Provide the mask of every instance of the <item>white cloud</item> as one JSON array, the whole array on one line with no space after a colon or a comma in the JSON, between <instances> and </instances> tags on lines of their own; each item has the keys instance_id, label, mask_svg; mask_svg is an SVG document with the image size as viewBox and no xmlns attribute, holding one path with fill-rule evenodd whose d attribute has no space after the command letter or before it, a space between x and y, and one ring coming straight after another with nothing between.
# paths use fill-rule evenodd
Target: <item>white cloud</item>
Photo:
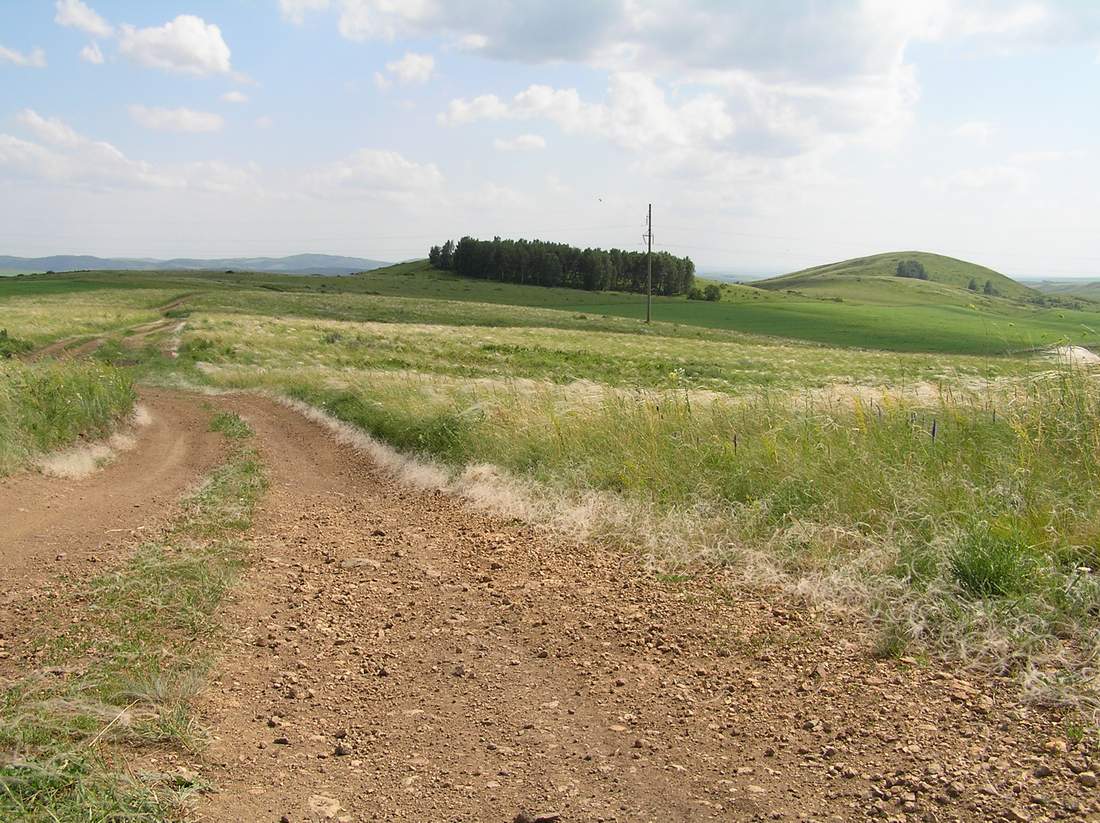
<instances>
[{"instance_id":1,"label":"white cloud","mask_svg":"<svg viewBox=\"0 0 1100 823\"><path fill-rule=\"evenodd\" d=\"M994 191L1003 191L1022 192L1029 188L1036 178L1032 172L1019 167L1006 165L988 165L960 170L952 174L927 180L928 187L942 191L981 192Z\"/></svg>"},{"instance_id":2,"label":"white cloud","mask_svg":"<svg viewBox=\"0 0 1100 823\"><path fill-rule=\"evenodd\" d=\"M377 197L398 201L411 202L425 193L437 192L443 187L443 175L434 163L422 164L409 160L398 152L364 148L341 160L317 170L308 176L309 187L321 196L339 193Z\"/></svg>"},{"instance_id":3,"label":"white cloud","mask_svg":"<svg viewBox=\"0 0 1100 823\"><path fill-rule=\"evenodd\" d=\"M651 79L636 73L612 74L606 102L594 103L583 101L576 89L558 89L543 85L532 85L505 103L494 95L485 95L471 100L455 99L438 119L445 124L460 124L482 119L547 120L556 124L566 133L601 136L624 148L649 153L655 163L670 167L681 165L687 160L697 160L701 152L728 151L725 142L735 134L734 121L722 100L712 94L700 94L677 105L669 102L664 91Z\"/></svg>"},{"instance_id":4,"label":"white cloud","mask_svg":"<svg viewBox=\"0 0 1100 823\"><path fill-rule=\"evenodd\" d=\"M498 138L494 139L493 144L494 148L501 151L525 151L545 149L547 144L545 138L539 135L533 134L522 134L510 139L504 138Z\"/></svg>"},{"instance_id":5,"label":"white cloud","mask_svg":"<svg viewBox=\"0 0 1100 823\"><path fill-rule=\"evenodd\" d=\"M96 37L110 37L113 33L113 27L102 17L81 0L58 0L55 4L56 13L54 19L59 25L76 28Z\"/></svg>"},{"instance_id":6,"label":"white cloud","mask_svg":"<svg viewBox=\"0 0 1100 823\"><path fill-rule=\"evenodd\" d=\"M380 72L374 72L373 79L374 84L379 90L386 91L392 86L392 81L384 74Z\"/></svg>"},{"instance_id":7,"label":"white cloud","mask_svg":"<svg viewBox=\"0 0 1100 823\"><path fill-rule=\"evenodd\" d=\"M24 109L16 115L16 120L40 139L50 144L71 147L79 145L85 141L72 127L58 118L45 118L32 109Z\"/></svg>"},{"instance_id":8,"label":"white cloud","mask_svg":"<svg viewBox=\"0 0 1100 823\"><path fill-rule=\"evenodd\" d=\"M236 90L232 90L221 95L220 99L224 102L236 104L242 104L248 102L248 96L241 92Z\"/></svg>"},{"instance_id":9,"label":"white cloud","mask_svg":"<svg viewBox=\"0 0 1100 823\"><path fill-rule=\"evenodd\" d=\"M854 144L888 146L905 136L911 125L920 91L914 66L907 56L914 42L961 42L996 51L1074 42L1100 44L1100 10L1069 0L931 0L921 3L900 3L895 0L851 0L823 3L816 0L788 0L781 12L757 0L607 0L536 0L518 5L484 0L448 3L435 0L339 0L339 32L348 39L440 38L451 45L493 59L526 63L571 62L607 70L615 77L642 77L632 85L640 107L647 98L663 107L651 115L642 109L626 112L631 122L659 125L663 137L652 141L688 145L675 132L727 132L719 150L727 160L781 158L826 153ZM493 93L454 102L441 120L452 123L492 116L501 103ZM708 124L700 130L672 123L667 110L703 116ZM619 143L627 136L606 121L588 133L616 134ZM576 119L563 109L569 101L562 97L554 103L558 119ZM575 112L601 114L577 99ZM672 95L687 94L695 103L688 109Z\"/></svg>"},{"instance_id":10,"label":"white cloud","mask_svg":"<svg viewBox=\"0 0 1100 823\"><path fill-rule=\"evenodd\" d=\"M326 10L329 6L329 0L279 0L279 7L284 19L296 24L302 24L307 13Z\"/></svg>"},{"instance_id":11,"label":"white cloud","mask_svg":"<svg viewBox=\"0 0 1100 823\"><path fill-rule=\"evenodd\" d=\"M953 130L953 135L980 143L986 143L993 134L993 129L991 125L983 121L968 121L961 124Z\"/></svg>"},{"instance_id":12,"label":"white cloud","mask_svg":"<svg viewBox=\"0 0 1100 823\"><path fill-rule=\"evenodd\" d=\"M42 68L47 65L45 52L40 48L35 48L29 53L24 53L0 45L0 63L8 62L18 66L27 67Z\"/></svg>"},{"instance_id":13,"label":"white cloud","mask_svg":"<svg viewBox=\"0 0 1100 823\"><path fill-rule=\"evenodd\" d=\"M265 129L269 129L274 125L274 121L272 117L264 115L256 118L255 124L258 128Z\"/></svg>"},{"instance_id":14,"label":"white cloud","mask_svg":"<svg viewBox=\"0 0 1100 823\"><path fill-rule=\"evenodd\" d=\"M462 98L455 99L451 101L446 112L439 115L437 119L442 125L458 125L485 119L502 119L510 115L510 108L496 94L484 94L467 101Z\"/></svg>"},{"instance_id":15,"label":"white cloud","mask_svg":"<svg viewBox=\"0 0 1100 823\"><path fill-rule=\"evenodd\" d=\"M114 145L84 136L60 119L45 117L30 108L17 114L16 121L33 136L33 141L0 132L0 180L34 180L62 186L91 189L96 191L142 189L190 190L207 192L258 191L259 168L252 164L241 167L215 161L201 161L175 166L162 167L128 157Z\"/></svg>"},{"instance_id":16,"label":"white cloud","mask_svg":"<svg viewBox=\"0 0 1100 823\"><path fill-rule=\"evenodd\" d=\"M33 110L26 109L17 116L18 121L46 145L25 140L6 134L0 134L0 173L5 172L11 176L45 180L59 184L105 188L141 186L145 187L168 188L186 186L186 179L159 171L146 162L130 160L112 144L87 138L59 119L43 117Z\"/></svg>"},{"instance_id":17,"label":"white cloud","mask_svg":"<svg viewBox=\"0 0 1100 823\"><path fill-rule=\"evenodd\" d=\"M224 120L219 114L182 108L148 107L133 103L128 108L131 118L137 123L145 128L156 130L194 133L219 131L223 126Z\"/></svg>"},{"instance_id":18,"label":"white cloud","mask_svg":"<svg viewBox=\"0 0 1100 823\"><path fill-rule=\"evenodd\" d=\"M408 52L400 60L392 61L386 64L387 70L396 76L401 84L424 84L430 79L435 67L435 62L432 55Z\"/></svg>"},{"instance_id":19,"label":"white cloud","mask_svg":"<svg viewBox=\"0 0 1100 823\"><path fill-rule=\"evenodd\" d=\"M231 72L230 51L217 25L207 23L197 16L184 14L161 26L138 29L129 25L122 25L119 37L119 52L141 65L173 72L203 76Z\"/></svg>"},{"instance_id":20,"label":"white cloud","mask_svg":"<svg viewBox=\"0 0 1100 823\"><path fill-rule=\"evenodd\" d=\"M99 65L104 62L104 57L98 45L94 42L87 44L81 51L80 54L81 59L92 64Z\"/></svg>"}]
</instances>

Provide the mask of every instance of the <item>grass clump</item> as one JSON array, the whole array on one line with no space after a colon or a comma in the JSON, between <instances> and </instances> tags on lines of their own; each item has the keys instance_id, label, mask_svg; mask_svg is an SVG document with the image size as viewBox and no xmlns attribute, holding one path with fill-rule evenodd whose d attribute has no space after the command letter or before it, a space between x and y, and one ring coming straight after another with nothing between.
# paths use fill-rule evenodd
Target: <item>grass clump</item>
<instances>
[{"instance_id":1,"label":"grass clump","mask_svg":"<svg viewBox=\"0 0 1100 823\"><path fill-rule=\"evenodd\" d=\"M91 362L58 362L24 363L0 360L0 477L24 465L34 455L66 446L80 438L94 438L106 435L132 409L136 396L130 376L122 370Z\"/></svg>"},{"instance_id":2,"label":"grass clump","mask_svg":"<svg viewBox=\"0 0 1100 823\"><path fill-rule=\"evenodd\" d=\"M179 517L161 537L140 547L132 560L86 585L78 594L88 618L43 641L44 657L52 670L68 672L60 680L31 676L0 693L0 819L33 821L140 820L180 819L188 796L199 788L194 774L132 774L125 766L125 752L152 745L192 751L202 744L202 731L189 706L203 685L217 626L214 615L245 561L243 546L237 535L250 524L251 511L265 487L264 473L252 448L239 435L246 425L238 418L219 416L238 444L229 461L213 472L198 492L184 501Z\"/></svg>"},{"instance_id":3,"label":"grass clump","mask_svg":"<svg viewBox=\"0 0 1100 823\"><path fill-rule=\"evenodd\" d=\"M210 425L210 430L221 433L229 438L237 440L248 438L252 435L252 431L248 424L236 414L227 412L219 412L213 418Z\"/></svg>"},{"instance_id":4,"label":"grass clump","mask_svg":"<svg viewBox=\"0 0 1100 823\"><path fill-rule=\"evenodd\" d=\"M0 330L0 359L9 359L17 355L31 351L34 345L28 341L15 338L10 336L6 328Z\"/></svg>"},{"instance_id":5,"label":"grass clump","mask_svg":"<svg viewBox=\"0 0 1100 823\"><path fill-rule=\"evenodd\" d=\"M973 531L964 535L950 554L951 573L966 595L981 598L1001 598L1021 595L1030 589L1036 581L1036 566L1032 553L1032 547L1023 542L1014 534L995 534L984 524Z\"/></svg>"}]
</instances>

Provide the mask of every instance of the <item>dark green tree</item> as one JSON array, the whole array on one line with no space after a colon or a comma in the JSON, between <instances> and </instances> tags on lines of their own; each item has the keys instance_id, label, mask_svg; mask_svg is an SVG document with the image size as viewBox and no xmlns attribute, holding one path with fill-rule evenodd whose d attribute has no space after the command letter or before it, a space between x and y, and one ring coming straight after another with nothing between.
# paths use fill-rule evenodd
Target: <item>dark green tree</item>
<instances>
[{"instance_id":1,"label":"dark green tree","mask_svg":"<svg viewBox=\"0 0 1100 823\"><path fill-rule=\"evenodd\" d=\"M714 284L709 284L704 289L704 296L707 301L716 302L721 300L721 291L718 285Z\"/></svg>"},{"instance_id":2,"label":"dark green tree","mask_svg":"<svg viewBox=\"0 0 1100 823\"><path fill-rule=\"evenodd\" d=\"M450 270L454 268L454 259L455 245L452 240L447 240L442 247L440 253L440 268L446 270Z\"/></svg>"},{"instance_id":3,"label":"dark green tree","mask_svg":"<svg viewBox=\"0 0 1100 823\"><path fill-rule=\"evenodd\" d=\"M898 261L896 269L896 274L898 277L928 280L929 277L921 261L910 259Z\"/></svg>"},{"instance_id":4,"label":"dark green tree","mask_svg":"<svg viewBox=\"0 0 1100 823\"><path fill-rule=\"evenodd\" d=\"M975 278L972 277L969 282L967 287L970 291L974 292L978 292L978 284Z\"/></svg>"}]
</instances>

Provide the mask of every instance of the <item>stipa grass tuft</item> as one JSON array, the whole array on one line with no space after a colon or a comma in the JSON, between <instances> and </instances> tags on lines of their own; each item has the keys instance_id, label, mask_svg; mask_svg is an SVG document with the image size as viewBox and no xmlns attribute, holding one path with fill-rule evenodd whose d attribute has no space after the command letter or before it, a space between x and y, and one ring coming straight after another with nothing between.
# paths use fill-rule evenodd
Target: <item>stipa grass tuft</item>
<instances>
[{"instance_id":1,"label":"stipa grass tuft","mask_svg":"<svg viewBox=\"0 0 1100 823\"><path fill-rule=\"evenodd\" d=\"M964 535L951 552L950 561L952 575L967 596L983 598L1000 598L1021 595L1041 583L1032 548L1013 534L999 535L991 532L988 526L983 524L973 531Z\"/></svg>"}]
</instances>

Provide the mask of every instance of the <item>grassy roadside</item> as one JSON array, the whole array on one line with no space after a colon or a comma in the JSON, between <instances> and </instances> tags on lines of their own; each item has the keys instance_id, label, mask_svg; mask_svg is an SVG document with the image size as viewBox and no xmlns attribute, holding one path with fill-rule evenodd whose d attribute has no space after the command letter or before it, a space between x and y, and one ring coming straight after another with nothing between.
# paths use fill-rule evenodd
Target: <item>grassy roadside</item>
<instances>
[{"instance_id":1,"label":"grassy roadside","mask_svg":"<svg viewBox=\"0 0 1100 823\"><path fill-rule=\"evenodd\" d=\"M784 579L795 589L827 602L863 609L880 633L882 654L933 653L1025 680L1037 696L1076 704L1089 713L1099 707L1100 689L1092 665L1100 651L1100 502L1093 491L1100 480L1100 393L1089 376L1072 370L1021 383L1001 395L944 394L922 402L889 396L878 402L823 400L801 403L764 394L731 402L693 400L689 392L617 393L577 397L552 387L540 391L466 386L427 378L337 388L330 381L301 378L286 383L288 393L403 450L447 465L455 478L486 463L528 483L528 493L579 512L571 527L599 537L643 546L661 566L690 570L719 565L743 570L746 578ZM602 523L582 522L608 516L583 502L590 492L618 502L618 512Z\"/></svg>"},{"instance_id":2,"label":"grassy roadside","mask_svg":"<svg viewBox=\"0 0 1100 823\"><path fill-rule=\"evenodd\" d=\"M131 376L124 371L111 366L89 362L47 362L26 364L9 360L0 360L0 477L24 465L35 455L68 445L82 437L93 439L107 435L119 421L132 410L136 397Z\"/></svg>"},{"instance_id":3,"label":"grassy roadside","mask_svg":"<svg viewBox=\"0 0 1100 823\"><path fill-rule=\"evenodd\" d=\"M229 460L211 474L196 493L184 501L178 518L161 537L143 545L125 565L80 587L76 594L87 620L67 625L59 635L42 638L45 666L58 677L42 674L25 678L0 692L0 819L26 821L172 820L181 816L188 796L198 788L194 774L136 774L127 767L128 756L150 747L188 750L200 745L202 733L190 711L191 699L203 685L217 630L214 614L245 560L239 533L248 527L252 511L265 487L264 472L249 442L250 430L236 415L215 416L212 426L236 443Z\"/></svg>"}]
</instances>

